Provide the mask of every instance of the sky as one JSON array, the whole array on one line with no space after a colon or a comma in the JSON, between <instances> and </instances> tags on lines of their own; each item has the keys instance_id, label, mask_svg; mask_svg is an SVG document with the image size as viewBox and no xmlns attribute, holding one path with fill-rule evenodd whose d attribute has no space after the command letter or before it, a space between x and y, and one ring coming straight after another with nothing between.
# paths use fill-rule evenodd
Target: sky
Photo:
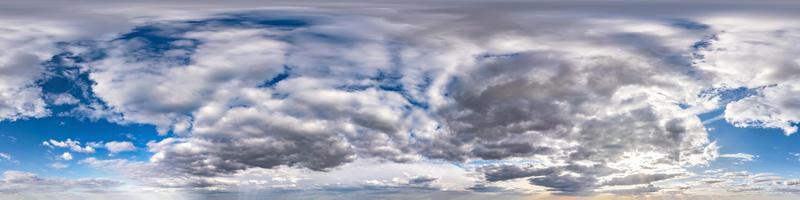
<instances>
[{"instance_id":1,"label":"sky","mask_svg":"<svg viewBox=\"0 0 800 200\"><path fill-rule=\"evenodd\" d=\"M800 139L797 133L800 121L800 41L800 4L790 1L640 1L618 0L584 1L342 1L338 2L304 1L46 1L0 1L0 199L378 199L790 199L800 197Z\"/></svg>"}]
</instances>

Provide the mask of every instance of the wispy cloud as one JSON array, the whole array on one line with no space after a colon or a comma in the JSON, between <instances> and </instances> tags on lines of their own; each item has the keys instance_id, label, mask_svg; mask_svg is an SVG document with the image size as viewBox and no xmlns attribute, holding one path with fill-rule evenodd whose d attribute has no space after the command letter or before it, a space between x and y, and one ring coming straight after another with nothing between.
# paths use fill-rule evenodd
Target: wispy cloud
<instances>
[{"instance_id":1,"label":"wispy cloud","mask_svg":"<svg viewBox=\"0 0 800 200\"><path fill-rule=\"evenodd\" d=\"M719 157L724 158L729 158L738 159L742 161L753 161L753 159L758 157L759 156L743 153L736 153L734 154L723 154L719 155Z\"/></svg>"}]
</instances>

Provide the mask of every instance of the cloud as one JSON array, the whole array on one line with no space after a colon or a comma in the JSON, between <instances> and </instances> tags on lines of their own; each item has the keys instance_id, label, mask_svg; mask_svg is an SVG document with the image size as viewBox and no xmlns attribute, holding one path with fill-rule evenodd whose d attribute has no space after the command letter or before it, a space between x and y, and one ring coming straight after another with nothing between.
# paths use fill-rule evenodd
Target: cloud
<instances>
[{"instance_id":1,"label":"cloud","mask_svg":"<svg viewBox=\"0 0 800 200\"><path fill-rule=\"evenodd\" d=\"M136 147L131 142L127 141L113 141L109 142L105 142L104 147L112 154L121 153L119 152L135 151Z\"/></svg>"},{"instance_id":2,"label":"cloud","mask_svg":"<svg viewBox=\"0 0 800 200\"><path fill-rule=\"evenodd\" d=\"M73 159L72 153L71 155L69 152L64 152L64 153L57 157L57 159L68 161Z\"/></svg>"},{"instance_id":3,"label":"cloud","mask_svg":"<svg viewBox=\"0 0 800 200\"><path fill-rule=\"evenodd\" d=\"M649 184L654 182L668 179L682 175L683 174L635 174L622 177L618 177L614 178L607 182L604 183L607 185L630 185Z\"/></svg>"},{"instance_id":4,"label":"cloud","mask_svg":"<svg viewBox=\"0 0 800 200\"><path fill-rule=\"evenodd\" d=\"M646 186L641 186L629 189L618 189L603 191L605 192L620 195L645 195L651 193L657 192L663 189L652 185L648 185Z\"/></svg>"},{"instance_id":5,"label":"cloud","mask_svg":"<svg viewBox=\"0 0 800 200\"><path fill-rule=\"evenodd\" d=\"M59 162L55 162L50 165L50 167L57 169L63 169L69 167L69 165L64 163Z\"/></svg>"},{"instance_id":6,"label":"cloud","mask_svg":"<svg viewBox=\"0 0 800 200\"><path fill-rule=\"evenodd\" d=\"M753 161L753 159L759 157L754 155L743 153L737 153L733 154L722 154L718 156L722 158L727 158L738 159L742 161Z\"/></svg>"},{"instance_id":7,"label":"cloud","mask_svg":"<svg viewBox=\"0 0 800 200\"><path fill-rule=\"evenodd\" d=\"M535 167L529 166L525 167L516 165L502 165L500 166L496 166L486 167L481 169L487 181L501 181L534 176L539 176L558 173L557 169L551 168L546 168L536 169Z\"/></svg>"},{"instance_id":8,"label":"cloud","mask_svg":"<svg viewBox=\"0 0 800 200\"><path fill-rule=\"evenodd\" d=\"M728 180L718 179L705 179L701 181L703 182L702 183L710 185L719 183L723 183L727 181Z\"/></svg>"},{"instance_id":9,"label":"cloud","mask_svg":"<svg viewBox=\"0 0 800 200\"><path fill-rule=\"evenodd\" d=\"M529 178L529 183L564 192L585 192L599 186L602 177L637 172L650 165L675 168L705 164L716 156L716 145L708 141L706 131L693 111L683 110L678 103L694 104L702 100L692 93L703 91L685 69L691 58L680 53L694 41L688 39L681 41L685 46L658 43L662 38L636 30L606 30L597 36L578 33L555 36L540 32L527 35L496 33L464 34L447 29L437 30L428 25L412 25L384 20L380 17L357 15L333 16L310 12L306 16L289 17L256 13L221 14L197 20L158 22L139 26L108 41L99 41L95 48L102 50L106 56L79 65L91 80L93 95L107 106L98 107L117 123L144 123L156 125L161 134L173 134L169 138L148 144L152 162L191 175L215 177L255 168L298 167L325 172L362 158L377 158L395 162L408 162L427 159L461 162L472 160L534 159L548 164L541 173L528 172L514 175L487 175L487 180L498 181L508 177ZM558 16L550 18L563 22L559 29L589 25L600 29L616 28L643 22L612 22L608 24L576 18ZM430 37L407 37L421 30L431 29ZM453 27L471 27L470 22L459 22ZM506 40L518 41L513 47L506 46ZM672 26L659 26L660 29L673 30ZM590 170L587 166L609 170Z\"/></svg>"},{"instance_id":10,"label":"cloud","mask_svg":"<svg viewBox=\"0 0 800 200\"><path fill-rule=\"evenodd\" d=\"M767 173L753 173L746 171L732 171L716 170L718 171L709 172L702 174L695 174L689 173L674 180L658 182L651 184L661 189L653 195L677 194L694 196L700 198L716 195L731 195L735 196L752 195L758 196L771 195L785 195L786 192L790 191L794 180L777 174Z\"/></svg>"},{"instance_id":11,"label":"cloud","mask_svg":"<svg viewBox=\"0 0 800 200\"><path fill-rule=\"evenodd\" d=\"M116 181L105 179L77 179L73 180L69 179L49 178L44 178L32 173L9 170L3 173L3 178L0 182L0 193L5 194L26 194L45 193L69 191L80 191L84 192L103 191L111 189L119 186L122 184Z\"/></svg>"},{"instance_id":12,"label":"cloud","mask_svg":"<svg viewBox=\"0 0 800 200\"><path fill-rule=\"evenodd\" d=\"M350 192L362 190L369 190L391 192L399 190L417 189L429 192L436 191L462 191L471 186L477 181L467 170L447 163L425 163L421 162L401 163L386 162L374 160L358 160L326 172L314 171L300 168L280 166L271 169L253 168L238 171L232 174L223 174L216 176L188 176L175 170L170 170L166 166L155 163L144 162L121 159L108 159L88 158L78 162L96 169L108 170L121 173L127 178L140 184L143 189L163 189L168 188L174 190L200 193L207 192L232 192L246 190L256 194L265 194L280 191L303 193L324 192Z\"/></svg>"},{"instance_id":13,"label":"cloud","mask_svg":"<svg viewBox=\"0 0 800 200\"><path fill-rule=\"evenodd\" d=\"M22 22L4 21L0 30L0 48L5 49L0 55L0 120L12 120L46 116L50 114L42 97L41 91L36 85L36 80L44 76L44 68L38 64L57 51L54 38L65 35L65 30L52 26L42 27L37 24L29 24Z\"/></svg>"},{"instance_id":14,"label":"cloud","mask_svg":"<svg viewBox=\"0 0 800 200\"><path fill-rule=\"evenodd\" d=\"M3 138L8 140L9 142L14 143L18 140L17 139L16 137L3 134L0 134L0 138Z\"/></svg>"},{"instance_id":15,"label":"cloud","mask_svg":"<svg viewBox=\"0 0 800 200\"><path fill-rule=\"evenodd\" d=\"M21 162L13 158L11 154L4 152L0 152L0 162L2 162L4 161L16 164L18 164Z\"/></svg>"},{"instance_id":16,"label":"cloud","mask_svg":"<svg viewBox=\"0 0 800 200\"><path fill-rule=\"evenodd\" d=\"M730 19L712 18L707 21L722 24L718 27L726 31L719 33L701 49L702 58L698 60L696 67L713 73L714 79L719 87L731 88L744 87L758 90L757 95L752 95L733 102L725 106L725 119L738 127L753 127L776 128L782 129L787 136L794 133L798 130L794 123L800 120L796 118L800 106L789 96L800 88L800 84L796 78L799 73L798 63L794 56L799 52L797 48L788 44L799 39L794 34L799 30L797 26L785 24L771 24L757 25L761 20L752 18L734 23L723 23ZM794 21L787 19L783 19L787 21ZM784 34L773 34L779 32ZM756 68L751 66L761 66Z\"/></svg>"},{"instance_id":17,"label":"cloud","mask_svg":"<svg viewBox=\"0 0 800 200\"><path fill-rule=\"evenodd\" d=\"M722 177L729 178L734 178L749 177L750 175L750 173L746 171L739 171L735 172L725 172L721 174Z\"/></svg>"},{"instance_id":18,"label":"cloud","mask_svg":"<svg viewBox=\"0 0 800 200\"><path fill-rule=\"evenodd\" d=\"M359 154L379 156L396 161L407 161L416 157L407 146L408 133L413 122L407 115L424 115L405 108L412 104L399 92L380 89L380 84L396 84L393 75L382 75L381 69L390 66L382 45L359 41L327 44L317 44L319 39L313 33L320 30L310 29L294 35L296 47L289 49L289 44L274 37L289 37L286 26L279 24L280 20L263 24L246 17L230 19L256 24L252 27L232 27L220 19L209 19L191 32L183 33L187 38L175 41L196 40L204 43L190 49L194 53L191 64L166 62L138 59L129 63L128 52L142 48L133 45L139 40L149 40L150 35L140 35L130 41L118 40L125 48L109 50L112 58L97 61L93 78L97 83L97 95L125 115L127 120L157 124L162 131L171 130L180 133L191 130L193 137L176 141L156 152L156 161L177 165L196 174L226 173L251 167L271 168L282 165L294 165L319 170L326 170L351 161ZM322 59L329 50L308 52L294 48L304 45L318 45L322 48L336 49L353 56L343 56L341 60ZM145 79L167 80L162 91L138 89L153 83ZM289 77L265 87L260 86L285 72ZM357 56L358 52L375 52L374 60L364 60ZM126 79L131 78L124 86L106 86L119 83L105 80ZM207 83L193 88L184 88L186 81ZM345 62L364 67L354 75L352 66L343 66ZM172 31L172 23L155 27L167 32ZM164 66L155 74L149 72L153 65ZM350 31L334 29L341 35L357 34ZM133 100L129 96L152 97L148 99ZM119 71L121 65L130 66L127 71ZM186 91L188 95L175 95L175 91ZM225 51L221 49L239 49L241 52ZM141 70L142 76L133 76L137 70ZM141 102L140 106L123 101ZM260 152L274 152L270 157ZM172 77L185 77L187 80L177 80ZM286 20L303 22L303 18ZM320 65L332 66L321 70ZM284 98L278 97L283 94L292 94ZM328 70L339 71L329 75ZM302 76L294 79L294 73ZM200 159L208 162L193 162ZM154 102L165 102L161 106ZM165 96L173 99L164 101ZM365 89L346 89L361 87Z\"/></svg>"},{"instance_id":19,"label":"cloud","mask_svg":"<svg viewBox=\"0 0 800 200\"><path fill-rule=\"evenodd\" d=\"M61 93L63 94L59 94L46 96L47 100L48 100L52 103L49 104L56 105L72 105L76 104L80 102L80 100L79 100L73 96L67 93Z\"/></svg>"},{"instance_id":20,"label":"cloud","mask_svg":"<svg viewBox=\"0 0 800 200\"><path fill-rule=\"evenodd\" d=\"M52 139L43 142L42 145L46 146L50 148L67 148L73 152L90 154L95 152L95 150L91 145L81 146L81 142L74 140L68 138L67 140L63 141L59 141Z\"/></svg>"}]
</instances>

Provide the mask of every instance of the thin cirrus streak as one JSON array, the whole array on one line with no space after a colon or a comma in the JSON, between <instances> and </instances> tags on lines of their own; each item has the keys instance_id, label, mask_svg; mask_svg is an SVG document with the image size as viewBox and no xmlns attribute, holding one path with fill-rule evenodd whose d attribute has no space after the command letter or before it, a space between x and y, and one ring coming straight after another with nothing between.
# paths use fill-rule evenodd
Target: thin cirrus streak
<instances>
[{"instance_id":1,"label":"thin cirrus streak","mask_svg":"<svg viewBox=\"0 0 800 200\"><path fill-rule=\"evenodd\" d=\"M796 136L800 104L793 95L800 89L799 28L791 1L762 4L743 2L546 2L451 2L403 3L351 1L347 3L295 2L86 2L39 4L7 1L0 12L0 94L0 168L4 171L0 185L0 199L65 198L69 199L144 198L177 199L372 199L679 198L792 198L799 190L793 167L797 167L797 149L790 143Z\"/></svg>"}]
</instances>

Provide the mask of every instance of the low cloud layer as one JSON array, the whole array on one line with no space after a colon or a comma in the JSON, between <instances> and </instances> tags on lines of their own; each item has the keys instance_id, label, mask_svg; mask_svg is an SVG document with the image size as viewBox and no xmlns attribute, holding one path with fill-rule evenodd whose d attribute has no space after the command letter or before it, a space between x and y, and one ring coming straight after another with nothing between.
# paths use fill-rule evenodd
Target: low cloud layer
<instances>
[{"instance_id":1,"label":"low cloud layer","mask_svg":"<svg viewBox=\"0 0 800 200\"><path fill-rule=\"evenodd\" d=\"M113 180L105 179L79 179L75 180L67 179L61 179L43 178L32 173L17 171L5 171L3 174L3 178L0 182L0 191L3 195L41 193L56 192L54 191L62 192L68 190L91 191L99 191L108 190L121 185L122 183Z\"/></svg>"}]
</instances>

